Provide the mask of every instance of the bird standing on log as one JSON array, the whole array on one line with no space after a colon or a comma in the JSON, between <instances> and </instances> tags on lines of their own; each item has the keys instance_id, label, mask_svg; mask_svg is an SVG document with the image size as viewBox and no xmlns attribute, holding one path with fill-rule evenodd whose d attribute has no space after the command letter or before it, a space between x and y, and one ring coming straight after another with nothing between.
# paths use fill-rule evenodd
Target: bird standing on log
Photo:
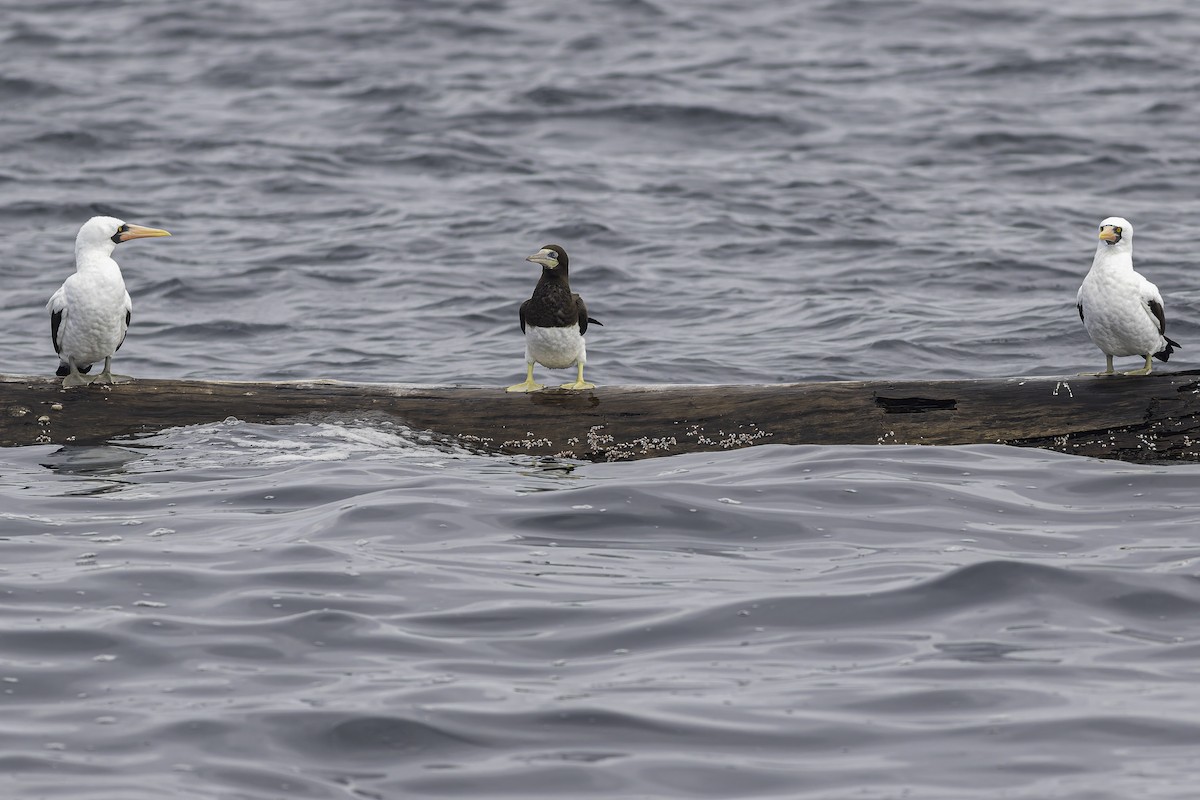
<instances>
[{"instance_id":1,"label":"bird standing on log","mask_svg":"<svg viewBox=\"0 0 1200 800\"><path fill-rule=\"evenodd\" d=\"M542 266L542 273L531 298L521 305L519 313L521 330L525 334L527 371L526 379L523 383L507 387L506 392L532 392L545 388L532 380L535 362L553 370L577 366L577 380L572 383L562 384L560 388L578 390L594 388L594 384L585 382L583 376L586 354L584 335L590 323L603 324L589 317L586 306L580 295L571 292L568 279L568 256L561 246L551 243L525 259Z\"/></svg>"},{"instance_id":2,"label":"bird standing on log","mask_svg":"<svg viewBox=\"0 0 1200 800\"><path fill-rule=\"evenodd\" d=\"M1108 217L1100 223L1098 244L1091 268L1078 291L1077 306L1079 314L1091 339L1106 354L1107 363L1106 370L1095 375L1113 375L1113 357L1141 355L1145 360L1144 367L1123 373L1127 375L1149 375L1152 368L1152 356L1166 362L1179 344L1165 335L1164 303L1158 288L1133 269L1132 250L1133 228L1128 221L1119 217Z\"/></svg>"},{"instance_id":3,"label":"bird standing on log","mask_svg":"<svg viewBox=\"0 0 1200 800\"><path fill-rule=\"evenodd\" d=\"M169 236L168 231L129 224L113 217L97 216L85 222L77 234L75 247L76 273L68 277L46 304L51 320L52 342L61 362L56 374L64 377L63 388L86 385L93 382L113 384L130 378L111 373L111 358L124 341L131 317L132 304L119 267L111 256L117 244L134 239ZM85 377L94 362L104 359L103 372L91 378Z\"/></svg>"}]
</instances>

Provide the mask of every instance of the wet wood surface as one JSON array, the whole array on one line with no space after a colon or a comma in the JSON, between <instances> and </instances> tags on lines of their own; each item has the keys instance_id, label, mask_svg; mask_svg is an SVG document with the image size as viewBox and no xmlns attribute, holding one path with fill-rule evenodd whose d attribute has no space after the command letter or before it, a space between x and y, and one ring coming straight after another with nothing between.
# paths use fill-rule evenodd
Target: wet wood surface
<instances>
[{"instance_id":1,"label":"wet wood surface","mask_svg":"<svg viewBox=\"0 0 1200 800\"><path fill-rule=\"evenodd\" d=\"M138 379L128 384L61 389L59 378L0 376L0 445L96 443L175 427L218 422L229 418L264 423L299 419L389 421L419 431L429 431L478 450L611 461L766 444L959 444L1004 443L1135 462L1200 461L1200 370L1138 377L1035 377L924 381L855 381L754 385L665 385L605 386L579 392L554 389L531 394L506 394L501 387L460 387L346 383L333 381L243 382Z\"/></svg>"}]
</instances>

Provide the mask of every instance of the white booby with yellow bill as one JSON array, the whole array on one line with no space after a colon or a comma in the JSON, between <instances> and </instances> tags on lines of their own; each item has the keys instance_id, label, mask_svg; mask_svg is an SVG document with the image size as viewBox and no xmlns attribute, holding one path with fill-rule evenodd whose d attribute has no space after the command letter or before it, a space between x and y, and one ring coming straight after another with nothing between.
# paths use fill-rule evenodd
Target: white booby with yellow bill
<instances>
[{"instance_id":1,"label":"white booby with yellow bill","mask_svg":"<svg viewBox=\"0 0 1200 800\"><path fill-rule=\"evenodd\" d=\"M1106 354L1106 370L1096 375L1113 375L1113 357L1140 356L1145 359L1144 367L1123 373L1127 375L1148 375L1152 368L1152 356L1166 362L1179 344L1165 335L1166 324L1163 299L1157 287L1134 270L1132 256L1133 226L1122 217L1108 217L1100 223L1097 247L1092 265L1077 294L1077 310L1091 339Z\"/></svg>"},{"instance_id":2,"label":"white booby with yellow bill","mask_svg":"<svg viewBox=\"0 0 1200 800\"><path fill-rule=\"evenodd\" d=\"M61 362L56 374L64 377L63 387L83 386L93 382L113 383L130 378L111 373L111 358L124 341L131 316L132 304L119 267L111 256L117 244L139 238L170 236L168 231L129 224L113 217L97 216L87 221L79 230L75 243L76 270L51 297L46 307L50 315L53 344ZM93 363L102 359L105 363L102 372L93 378L84 377Z\"/></svg>"}]
</instances>

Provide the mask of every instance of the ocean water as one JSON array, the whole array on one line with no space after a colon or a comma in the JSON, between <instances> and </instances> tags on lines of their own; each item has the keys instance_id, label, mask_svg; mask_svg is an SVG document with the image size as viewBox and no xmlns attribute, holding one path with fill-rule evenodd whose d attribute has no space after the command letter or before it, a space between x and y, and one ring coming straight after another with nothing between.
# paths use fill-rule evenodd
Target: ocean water
<instances>
[{"instance_id":1,"label":"ocean water","mask_svg":"<svg viewBox=\"0 0 1200 800\"><path fill-rule=\"evenodd\" d=\"M1200 722L1199 466L1137 466L1006 447L762 447L607 465L480 455L374 420L256 426L234 420L97 446L0 449L0 798L90 800L390 798L1192 798ZM559 3L548 0L0 2L0 259L4 373L49 374L55 365L43 303L72 269L72 237L88 215L108 212L176 235L117 249L134 304L133 326L114 366L133 375L209 379L316 378L505 386L524 376L516 310L538 276L524 256L553 241L572 254L572 284L605 327L589 330L589 377L599 384L1066 375L1103 365L1074 312L1100 218L1119 213L1135 224L1137 266L1161 288L1178 351L1166 369L1193 367L1200 327L1193 238L1200 170L1200 9L1186 3L881 0Z\"/></svg>"}]
</instances>

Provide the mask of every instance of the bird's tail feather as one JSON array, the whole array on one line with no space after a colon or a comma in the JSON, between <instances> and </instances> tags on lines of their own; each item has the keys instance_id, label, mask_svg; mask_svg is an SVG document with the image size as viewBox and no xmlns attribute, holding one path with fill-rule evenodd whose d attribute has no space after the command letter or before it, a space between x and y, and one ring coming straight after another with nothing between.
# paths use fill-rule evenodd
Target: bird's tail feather
<instances>
[{"instance_id":1,"label":"bird's tail feather","mask_svg":"<svg viewBox=\"0 0 1200 800\"><path fill-rule=\"evenodd\" d=\"M590 324L595 324L603 327L603 323L593 318L589 317L587 318Z\"/></svg>"},{"instance_id":2,"label":"bird's tail feather","mask_svg":"<svg viewBox=\"0 0 1200 800\"><path fill-rule=\"evenodd\" d=\"M1164 335L1164 340L1166 341L1166 345L1162 350L1152 355L1156 358L1165 362L1169 361L1169 357L1173 354L1174 348L1182 346Z\"/></svg>"},{"instance_id":3,"label":"bird's tail feather","mask_svg":"<svg viewBox=\"0 0 1200 800\"><path fill-rule=\"evenodd\" d=\"M60 362L55 374L60 377L66 376L71 372L68 364ZM83 374L88 374L93 365L89 364L81 367L77 367L78 371Z\"/></svg>"}]
</instances>

